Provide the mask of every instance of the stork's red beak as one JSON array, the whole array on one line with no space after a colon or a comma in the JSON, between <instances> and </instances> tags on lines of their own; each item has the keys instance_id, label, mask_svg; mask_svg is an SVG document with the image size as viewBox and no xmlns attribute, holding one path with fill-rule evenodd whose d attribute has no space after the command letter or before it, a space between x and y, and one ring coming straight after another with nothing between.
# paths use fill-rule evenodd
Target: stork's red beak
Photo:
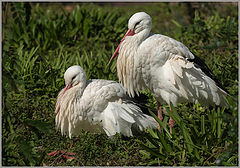
<instances>
[{"instance_id":1,"label":"stork's red beak","mask_svg":"<svg viewBox=\"0 0 240 168\"><path fill-rule=\"evenodd\" d=\"M67 84L64 89L62 94L63 94L69 89L72 87L71 84Z\"/></svg>"},{"instance_id":2,"label":"stork's red beak","mask_svg":"<svg viewBox=\"0 0 240 168\"><path fill-rule=\"evenodd\" d=\"M55 115L57 115L60 110L60 106L59 104L56 108Z\"/></svg>"},{"instance_id":3,"label":"stork's red beak","mask_svg":"<svg viewBox=\"0 0 240 168\"><path fill-rule=\"evenodd\" d=\"M65 94L66 91L72 87L72 85L71 84L67 84L64 89L61 95L61 96ZM60 105L59 104L56 108L56 110L55 114L57 115L60 109Z\"/></svg>"},{"instance_id":4,"label":"stork's red beak","mask_svg":"<svg viewBox=\"0 0 240 168\"><path fill-rule=\"evenodd\" d=\"M126 36L133 36L135 34L134 31L133 31L129 29L128 30L125 34L120 43L115 51L108 64L108 66L111 62L117 55L119 51L121 43L124 41Z\"/></svg>"}]
</instances>

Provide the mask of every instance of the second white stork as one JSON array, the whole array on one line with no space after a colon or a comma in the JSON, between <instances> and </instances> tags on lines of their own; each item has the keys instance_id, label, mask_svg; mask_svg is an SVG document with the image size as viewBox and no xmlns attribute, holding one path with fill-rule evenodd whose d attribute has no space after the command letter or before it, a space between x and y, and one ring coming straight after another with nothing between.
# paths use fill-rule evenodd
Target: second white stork
<instances>
[{"instance_id":1,"label":"second white stork","mask_svg":"<svg viewBox=\"0 0 240 168\"><path fill-rule=\"evenodd\" d=\"M149 127L152 128L156 128L157 126L156 122L153 117L144 114L140 108L127 96L123 87L118 83L114 81L97 79L87 81L87 77L85 71L79 66L75 65L67 69L64 76L66 87L60 91L57 100L55 114L56 112L56 119L55 117L56 127L61 130L62 135L67 135L71 138L72 135L79 135L82 130L93 132L105 132L108 136L112 136L118 133L120 133L126 136L132 136L135 131L142 131Z\"/></svg>"},{"instance_id":2,"label":"second white stork","mask_svg":"<svg viewBox=\"0 0 240 168\"><path fill-rule=\"evenodd\" d=\"M160 102L164 102L170 105L171 102L175 107L178 103L182 103L187 101L195 103L198 102L203 105L211 105L228 106L224 98L227 93L221 88L219 83L215 81L211 72L204 62L190 52L188 48L184 44L169 37L159 34L150 34L152 26L152 19L146 12L137 12L128 20L128 30L113 55L110 61L118 55L117 62L117 71L119 79L124 87L131 96L138 94L143 88L148 88L157 101L158 103L158 116L162 121L162 114ZM170 118L169 122L170 132L174 124L174 121Z\"/></svg>"}]
</instances>

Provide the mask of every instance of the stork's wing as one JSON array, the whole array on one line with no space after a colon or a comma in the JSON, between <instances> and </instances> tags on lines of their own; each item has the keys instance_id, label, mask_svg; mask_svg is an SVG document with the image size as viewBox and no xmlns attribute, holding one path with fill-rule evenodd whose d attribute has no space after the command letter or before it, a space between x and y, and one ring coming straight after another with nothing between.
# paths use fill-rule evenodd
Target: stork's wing
<instances>
[{"instance_id":1,"label":"stork's wing","mask_svg":"<svg viewBox=\"0 0 240 168\"><path fill-rule=\"evenodd\" d=\"M204 60L202 60L198 57L190 52L188 48L185 45L178 41L174 39L170 38L166 36L164 37L168 38L169 42L166 43L172 43L173 48L169 50L171 53L175 54L180 55L188 60L188 61L193 62L195 67L199 69L214 81L218 87L219 87L225 91L227 90L222 86L222 85L219 80L215 77L213 73L206 64Z\"/></svg>"},{"instance_id":2,"label":"stork's wing","mask_svg":"<svg viewBox=\"0 0 240 168\"><path fill-rule=\"evenodd\" d=\"M90 123L95 124L101 124L101 125L108 136L112 136L117 133L121 133L126 136L133 136L133 127L141 131L142 131L148 127L152 128L156 128L157 126L154 120L151 116L145 115L138 106L137 106L132 102L128 100L130 99L126 96L125 91L120 84L114 81L100 80L92 80L87 86L80 101L85 109L81 109L84 111L87 111L87 118Z\"/></svg>"},{"instance_id":3,"label":"stork's wing","mask_svg":"<svg viewBox=\"0 0 240 168\"><path fill-rule=\"evenodd\" d=\"M214 78L212 73L205 63L199 58L192 54L186 46L180 42L166 36L158 34L156 34L147 38L140 46L140 50L145 57L145 59L141 63L146 65L142 71L146 83L149 81L159 80L159 83L166 86L160 86L160 88L165 88L158 92L160 94L163 90L167 90L169 94L174 94L175 103L188 100L193 102L200 101L200 103L207 105L213 105L213 104L225 106L226 104L224 97L227 93L222 89L220 83ZM149 78L155 76L159 75L159 76L152 80ZM151 75L147 73L150 71Z\"/></svg>"},{"instance_id":4,"label":"stork's wing","mask_svg":"<svg viewBox=\"0 0 240 168\"><path fill-rule=\"evenodd\" d=\"M219 87L224 90L225 90L223 86L221 84L213 74L211 70L209 69L204 60L202 60L191 52L190 51L185 45L178 41L174 39L163 35L159 35L159 39L160 39L164 42L162 43L161 43L159 47L163 48L165 51L169 51L172 55L179 55L191 62L193 62L195 67L199 69L214 81L217 85ZM171 59L171 58L172 57L168 58Z\"/></svg>"},{"instance_id":5,"label":"stork's wing","mask_svg":"<svg viewBox=\"0 0 240 168\"><path fill-rule=\"evenodd\" d=\"M91 103L91 107L98 111L103 111L106 107L108 103L109 102L113 102L121 98L126 97L125 91L120 84L114 81L97 79L99 80L92 80L92 82L88 84L83 94L82 99L83 100L87 102Z\"/></svg>"},{"instance_id":6,"label":"stork's wing","mask_svg":"<svg viewBox=\"0 0 240 168\"><path fill-rule=\"evenodd\" d=\"M202 70L202 72L203 72L213 80L214 80L214 81L218 87L219 87L227 93L230 94L227 91L220 82L214 75L213 73L208 67L205 62L195 55L194 54L194 59L186 59L189 61L194 63L194 66Z\"/></svg>"},{"instance_id":7,"label":"stork's wing","mask_svg":"<svg viewBox=\"0 0 240 168\"><path fill-rule=\"evenodd\" d=\"M119 83L112 81L97 79L93 80L89 80L87 85L79 102L81 104L79 105L80 109L78 111L77 116L81 116L86 118L90 121L94 121L98 122L100 119L101 111L102 113L107 106L109 102L113 102L125 96L125 92Z\"/></svg>"},{"instance_id":8,"label":"stork's wing","mask_svg":"<svg viewBox=\"0 0 240 168\"><path fill-rule=\"evenodd\" d=\"M201 104L206 105L214 105L227 106L227 104L224 98L227 94L226 92L219 87L215 81L211 78L212 76L205 73L206 69L202 70L203 69L199 67L199 65L194 62L191 62L187 59L182 56L178 55L172 55L172 57L166 61L166 65L170 66L166 66L167 70L171 75L172 83L176 88L177 89L181 90L181 93L184 93L185 97L186 98L192 102L194 102L199 101ZM209 74L211 74L210 71Z\"/></svg>"}]
</instances>

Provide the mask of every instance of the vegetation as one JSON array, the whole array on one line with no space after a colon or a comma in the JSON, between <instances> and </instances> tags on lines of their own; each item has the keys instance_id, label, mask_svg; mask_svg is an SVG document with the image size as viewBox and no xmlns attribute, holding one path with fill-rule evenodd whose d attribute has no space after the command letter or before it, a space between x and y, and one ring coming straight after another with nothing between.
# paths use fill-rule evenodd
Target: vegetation
<instances>
[{"instance_id":1,"label":"vegetation","mask_svg":"<svg viewBox=\"0 0 240 168\"><path fill-rule=\"evenodd\" d=\"M134 12L145 11L153 17L153 28L152 32L164 34L183 42L193 53L203 59L229 93L236 99L238 94L238 15L237 3L169 3L117 4L102 3L98 4L54 3L36 3L4 2L2 16L3 24L2 89L2 160L3 166L95 166L139 166L143 165L180 166L211 166L215 165L238 166L238 105L229 98L229 109L214 107L202 107L198 104L194 105L190 103L181 104L173 109L173 113L168 113L161 124L163 128L162 132L150 130L141 135L128 138L117 135L112 140L103 134L93 134L83 131L81 135L72 139L63 136L55 129L54 112L56 96L64 84L63 74L69 66L79 64L86 70L89 79L98 78L113 80L118 80L115 66L115 62L108 68L107 63L118 43L127 29L127 21ZM55 150L60 150L77 153L74 158L61 155L55 157L46 155ZM143 92L149 99L149 111L154 117L156 102L147 90ZM167 123L170 114L177 123L170 135ZM169 107L164 106L165 111L169 111Z\"/></svg>"}]
</instances>

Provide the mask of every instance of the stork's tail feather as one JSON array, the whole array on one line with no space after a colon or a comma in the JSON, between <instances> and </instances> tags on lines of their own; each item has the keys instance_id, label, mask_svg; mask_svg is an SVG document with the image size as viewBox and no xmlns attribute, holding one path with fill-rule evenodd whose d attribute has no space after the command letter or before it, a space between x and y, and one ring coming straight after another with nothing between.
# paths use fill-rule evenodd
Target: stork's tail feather
<instances>
[{"instance_id":1,"label":"stork's tail feather","mask_svg":"<svg viewBox=\"0 0 240 168\"><path fill-rule=\"evenodd\" d=\"M112 136L116 134L116 133L120 133L124 135L125 136L133 136L133 134L139 131L143 131L147 129L147 128L151 128L153 129L157 128L157 124L153 117L147 115L143 113L139 107L132 103L127 102L119 103L115 102L111 102L108 106L104 111L102 118L102 121L103 127L108 136Z\"/></svg>"}]
</instances>

